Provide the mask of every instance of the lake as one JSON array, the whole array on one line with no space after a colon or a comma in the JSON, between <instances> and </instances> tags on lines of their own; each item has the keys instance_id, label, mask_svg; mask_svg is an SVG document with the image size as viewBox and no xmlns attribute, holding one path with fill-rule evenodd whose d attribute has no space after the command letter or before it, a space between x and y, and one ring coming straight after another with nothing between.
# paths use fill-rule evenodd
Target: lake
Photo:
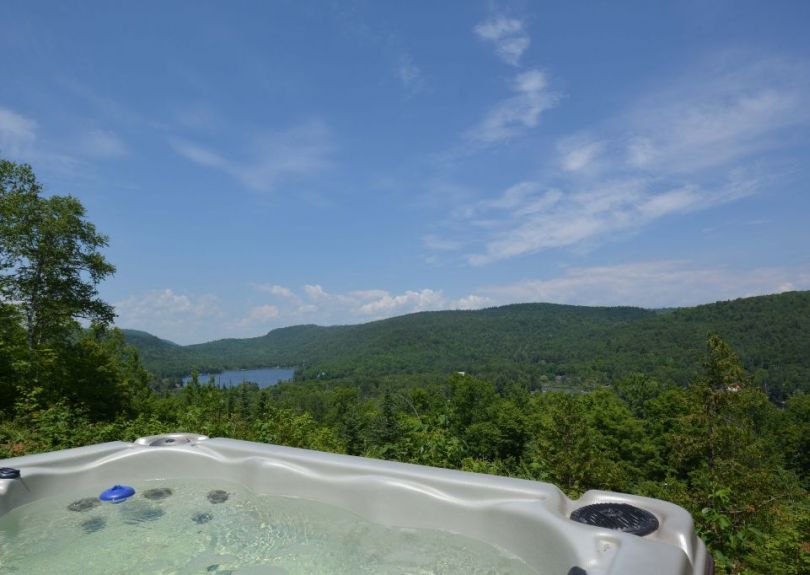
<instances>
[{"instance_id":1,"label":"lake","mask_svg":"<svg viewBox=\"0 0 810 575\"><path fill-rule=\"evenodd\" d=\"M295 372L295 368L284 368L276 367L274 368L266 368L235 370L229 370L214 374L215 381L218 386L231 387L247 382L256 383L261 388L272 386L284 381L292 380ZM201 374L197 377L200 384L206 384L209 380L209 374ZM185 386L191 379L191 376L187 376L182 379Z\"/></svg>"}]
</instances>

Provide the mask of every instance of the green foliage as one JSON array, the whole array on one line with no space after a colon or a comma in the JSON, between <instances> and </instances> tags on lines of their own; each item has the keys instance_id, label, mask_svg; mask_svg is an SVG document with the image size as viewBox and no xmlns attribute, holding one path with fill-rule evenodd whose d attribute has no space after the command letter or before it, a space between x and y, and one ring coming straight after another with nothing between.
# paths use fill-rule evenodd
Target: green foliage
<instances>
[{"instance_id":1,"label":"green foliage","mask_svg":"<svg viewBox=\"0 0 810 575\"><path fill-rule=\"evenodd\" d=\"M788 400L783 416L779 421L776 432L778 443L782 448L787 468L793 470L801 477L806 488L810 488L810 394L801 394L793 397Z\"/></svg>"},{"instance_id":2,"label":"green foliage","mask_svg":"<svg viewBox=\"0 0 810 575\"><path fill-rule=\"evenodd\" d=\"M615 464L615 460L608 448L608 442L602 433L588 422L587 406L580 396L566 393L548 393L532 401L532 408L529 415L533 432L528 447L528 465L534 478L552 481L572 496L577 496L595 485L608 489L620 490L624 485L624 476Z\"/></svg>"},{"instance_id":3,"label":"green foliage","mask_svg":"<svg viewBox=\"0 0 810 575\"><path fill-rule=\"evenodd\" d=\"M21 317L17 309L13 306L0 302L0 416L4 412L8 413L16 401L17 395L18 380L16 374L25 369L28 362L28 350L26 345L25 332L21 324Z\"/></svg>"},{"instance_id":4,"label":"green foliage","mask_svg":"<svg viewBox=\"0 0 810 575\"><path fill-rule=\"evenodd\" d=\"M256 440L264 442L325 451L343 452L345 448L334 430L320 425L307 413L297 414L288 410L272 410L267 418L256 423Z\"/></svg>"},{"instance_id":5,"label":"green foliage","mask_svg":"<svg viewBox=\"0 0 810 575\"><path fill-rule=\"evenodd\" d=\"M736 526L734 521L728 510L732 501L730 488L723 488L709 494L709 505L701 510L701 521L698 533L712 550L716 563L716 569L723 572L733 569L736 558L764 543L765 537L763 533L754 527L749 525Z\"/></svg>"}]
</instances>

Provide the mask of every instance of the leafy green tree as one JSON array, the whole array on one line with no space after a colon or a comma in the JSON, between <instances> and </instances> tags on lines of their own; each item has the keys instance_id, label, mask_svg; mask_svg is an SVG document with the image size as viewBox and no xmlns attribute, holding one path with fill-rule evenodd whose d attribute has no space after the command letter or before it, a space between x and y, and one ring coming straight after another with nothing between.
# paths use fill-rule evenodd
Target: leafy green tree
<instances>
[{"instance_id":1,"label":"leafy green tree","mask_svg":"<svg viewBox=\"0 0 810 575\"><path fill-rule=\"evenodd\" d=\"M634 373L613 383L614 390L617 394L627 405L636 417L644 417L647 402L659 396L664 388L658 381L640 373Z\"/></svg>"},{"instance_id":2,"label":"leafy green tree","mask_svg":"<svg viewBox=\"0 0 810 575\"><path fill-rule=\"evenodd\" d=\"M346 446L347 453L353 455L361 455L364 450L364 420L361 403L356 389L341 388L334 391L332 395L331 408L327 418L336 428L340 437Z\"/></svg>"},{"instance_id":3,"label":"leafy green tree","mask_svg":"<svg viewBox=\"0 0 810 575\"><path fill-rule=\"evenodd\" d=\"M75 197L56 195L46 198L41 195L42 189L29 166L0 160L0 275L0 296L8 301L19 302L30 348L36 348L48 338L55 335L74 319L83 318L102 325L110 323L114 317L113 308L98 297L96 285L115 271L114 266L107 262L99 250L107 245L107 237L96 230L95 226L86 219L84 206Z\"/></svg>"},{"instance_id":4,"label":"leafy green tree","mask_svg":"<svg viewBox=\"0 0 810 575\"><path fill-rule=\"evenodd\" d=\"M109 421L121 416L133 417L137 414L149 411L152 399L148 384L150 376L140 364L136 351L125 343L120 330L105 330L93 325L90 329L83 330L68 343L60 353L60 359L57 363L58 368L51 370L49 374L50 381L44 392L48 403L64 402L68 403L94 421Z\"/></svg>"},{"instance_id":5,"label":"leafy green tree","mask_svg":"<svg viewBox=\"0 0 810 575\"><path fill-rule=\"evenodd\" d=\"M10 414L17 396L18 379L17 374L27 363L28 352L25 339L25 333L21 326L18 310L13 306L0 302L0 413Z\"/></svg>"},{"instance_id":6,"label":"leafy green tree","mask_svg":"<svg viewBox=\"0 0 810 575\"><path fill-rule=\"evenodd\" d=\"M794 470L803 481L806 488L810 488L810 395L802 394L792 397L787 403L777 433L779 449L784 453L785 462L788 468Z\"/></svg>"},{"instance_id":7,"label":"leafy green tree","mask_svg":"<svg viewBox=\"0 0 810 575\"><path fill-rule=\"evenodd\" d=\"M451 425L457 431L462 431L472 424L482 422L487 420L492 407L498 399L496 389L492 383L469 375L456 374L450 377L448 384L450 389L451 415Z\"/></svg>"},{"instance_id":8,"label":"leafy green tree","mask_svg":"<svg viewBox=\"0 0 810 575\"><path fill-rule=\"evenodd\" d=\"M703 440L706 462L710 470L715 468L717 457L730 457L732 450L738 449L749 443L749 422L740 411L746 393L750 387L750 380L730 346L716 334L710 334L707 341L706 358L704 362L704 372L691 386L701 410L694 415L698 423L705 430Z\"/></svg>"},{"instance_id":9,"label":"leafy green tree","mask_svg":"<svg viewBox=\"0 0 810 575\"><path fill-rule=\"evenodd\" d=\"M290 446L329 451L344 452L344 446L333 429L318 424L309 413L297 414L287 409L271 409L268 418L255 422L254 427L257 433L256 440Z\"/></svg>"},{"instance_id":10,"label":"leafy green tree","mask_svg":"<svg viewBox=\"0 0 810 575\"><path fill-rule=\"evenodd\" d=\"M587 405L578 396L570 393L550 392L532 402L530 420L533 437L528 443L526 450L527 459L526 464L532 478L554 482L571 496L577 496L590 488L599 488L619 490L626 484L621 471L615 463L617 457L610 452L607 441L588 421Z\"/></svg>"},{"instance_id":11,"label":"leafy green tree","mask_svg":"<svg viewBox=\"0 0 810 575\"><path fill-rule=\"evenodd\" d=\"M769 436L772 432L774 419L780 417L763 392L754 387L730 346L717 335L708 336L703 371L685 392L668 391L649 403L649 416L662 418L659 438L663 439L674 478L686 488L674 491L668 498L690 510L696 518L698 531L714 554L718 573L739 573L763 551L764 533L785 528L774 523L774 518L784 516L785 509L806 498L795 475L782 468L782 458ZM771 555L784 552L785 545L772 545L768 548ZM794 531L784 529L785 537Z\"/></svg>"}]
</instances>

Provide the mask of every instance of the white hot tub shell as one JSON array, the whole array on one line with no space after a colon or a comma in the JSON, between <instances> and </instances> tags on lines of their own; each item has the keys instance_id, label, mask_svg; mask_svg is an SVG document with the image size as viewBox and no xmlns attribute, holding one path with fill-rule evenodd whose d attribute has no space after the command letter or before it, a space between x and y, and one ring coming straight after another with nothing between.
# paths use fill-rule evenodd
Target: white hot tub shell
<instances>
[{"instance_id":1,"label":"white hot tub shell","mask_svg":"<svg viewBox=\"0 0 810 575\"><path fill-rule=\"evenodd\" d=\"M696 535L691 514L676 505L655 499L603 491L589 491L576 501L568 499L556 486L545 483L399 463L264 444L187 434L144 437L133 443L114 442L3 460L0 466L21 470L19 479L0 479L0 515L38 499L76 491L92 486L102 488L119 483L157 479L214 479L240 484L255 493L308 499L340 507L375 522L391 526L442 530L460 534L500 547L522 559L530 567L543 575L703 575L711 573L711 559L702 541ZM571 521L570 514L580 507L601 502L627 503L652 513L658 521L658 529L644 537Z\"/></svg>"}]
</instances>

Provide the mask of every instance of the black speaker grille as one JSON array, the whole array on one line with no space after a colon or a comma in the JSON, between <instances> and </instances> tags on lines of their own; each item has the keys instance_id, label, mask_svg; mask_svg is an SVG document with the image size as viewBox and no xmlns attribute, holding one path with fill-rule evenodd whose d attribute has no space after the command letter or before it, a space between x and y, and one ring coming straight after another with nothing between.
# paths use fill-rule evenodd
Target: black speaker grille
<instances>
[{"instance_id":1,"label":"black speaker grille","mask_svg":"<svg viewBox=\"0 0 810 575\"><path fill-rule=\"evenodd\" d=\"M625 532L642 536L649 534L658 529L659 523L656 517L651 513L643 509L624 503L598 503L585 506L576 510L571 514L570 518L575 521L586 524Z\"/></svg>"}]
</instances>

